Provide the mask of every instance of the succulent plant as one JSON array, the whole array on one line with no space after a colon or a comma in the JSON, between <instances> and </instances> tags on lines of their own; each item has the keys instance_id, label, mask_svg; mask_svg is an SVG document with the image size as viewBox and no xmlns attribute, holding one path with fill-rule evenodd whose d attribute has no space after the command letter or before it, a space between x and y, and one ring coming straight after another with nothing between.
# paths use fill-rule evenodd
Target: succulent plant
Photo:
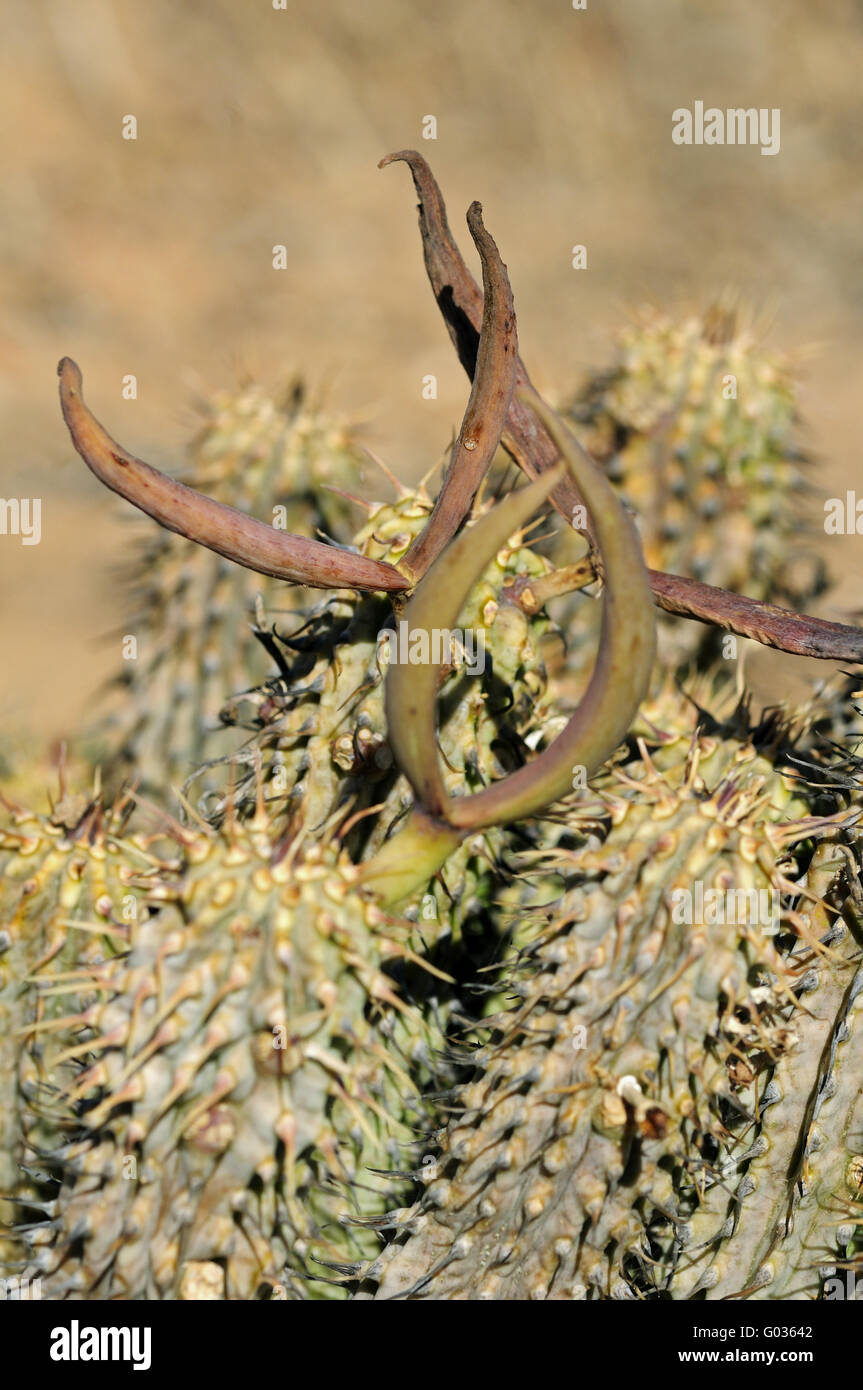
<instances>
[{"instance_id":1,"label":"succulent plant","mask_svg":"<svg viewBox=\"0 0 863 1390\"><path fill-rule=\"evenodd\" d=\"M425 1189L415 1207L392 1214L395 1240L366 1271L366 1287L381 1297L522 1299L768 1296L813 1296L824 1270L845 1259L860 1211L845 1180L859 1160L859 1088L854 1082L853 1004L863 984L859 969L859 883L854 829L860 808L813 816L807 791L780 769L787 727L771 722L745 736L701 736L662 773L645 750L595 782L593 795L574 802L546 848L533 856L540 901L501 986L513 1003L490 1022L487 1038L470 1059L476 1071L459 1093L460 1114L423 1146L430 1155L416 1175ZM548 903L550 876L560 896Z\"/></svg>"},{"instance_id":2,"label":"succulent plant","mask_svg":"<svg viewBox=\"0 0 863 1390\"><path fill-rule=\"evenodd\" d=\"M800 547L806 535L809 463L799 439L796 381L789 362L766 353L740 310L716 304L702 316L676 321L667 315L647 310L620 335L616 365L584 384L566 412L592 456L602 463L626 504L636 513L647 564L772 603L805 604L825 589L824 567L813 548ZM670 663L715 655L715 633L665 621L660 626L663 655ZM573 600L568 606L583 645L591 647L590 607Z\"/></svg>"},{"instance_id":3,"label":"succulent plant","mask_svg":"<svg viewBox=\"0 0 863 1390\"><path fill-rule=\"evenodd\" d=\"M55 1185L45 1205L49 1220L21 1230L29 1277L39 1276L46 1297L184 1298L210 1265L222 1270L222 1283L209 1296L243 1298L306 1290L311 1245L320 1260L355 1258L365 1248L352 1227L338 1223L341 1212L380 1213L383 1200L362 1170L391 1164L395 1145L410 1138L420 1105L420 1078L432 1079L441 1042L414 1004L405 1001L396 976L409 974L411 925L381 913L336 847L307 840L301 827L279 838L261 802L253 820L180 834L175 857L151 857L145 872L119 874L133 909L121 923L115 895L102 891L88 910L100 913L105 936L96 952L89 934L78 951L74 926L97 932L82 916L49 926L46 945L29 953L28 971L18 978L13 1016L24 1039L18 1080L24 1113L18 1124L26 1164L46 1167ZM11 925L46 938L45 920L28 882ZM128 850L100 835L90 846L91 857L129 859ZM40 870L53 897L56 853Z\"/></svg>"},{"instance_id":4,"label":"succulent plant","mask_svg":"<svg viewBox=\"0 0 863 1390\"><path fill-rule=\"evenodd\" d=\"M798 408L794 377L787 361L767 355L740 311L716 304L702 316L675 321L668 315L647 311L620 335L617 360L612 369L587 381L567 410L593 457L601 461L641 520L641 535L648 563L768 600L808 601L819 588L817 562L811 557L806 574L794 582L789 545L804 525L807 459L798 438Z\"/></svg>"},{"instance_id":5,"label":"succulent plant","mask_svg":"<svg viewBox=\"0 0 863 1390\"><path fill-rule=\"evenodd\" d=\"M237 741L218 718L226 696L258 684L270 673L272 658L255 631L256 613L271 607L280 616L303 595L270 577L256 575L163 529L140 536L137 556L126 568L131 614L124 622L124 633L135 637L135 658L124 661L110 715L93 734L104 773L113 780L129 774L148 795L179 787L203 761L231 751ZM346 495L359 487L366 460L347 427L309 403L303 384L297 381L276 397L254 383L216 395L204 403L204 421L190 448L185 476L190 484L285 531L322 532L339 540L350 539L353 508Z\"/></svg>"},{"instance_id":6,"label":"succulent plant","mask_svg":"<svg viewBox=\"0 0 863 1390\"><path fill-rule=\"evenodd\" d=\"M710 673L682 698L666 665L652 681L657 609L802 654L860 661L863 633L645 565L638 533L603 469L533 389L519 355L507 272L474 204L467 221L484 269L480 292L452 240L438 186L418 154L402 152L420 197L420 225L429 279L473 388L437 499L401 487L350 538L315 487L290 517L293 528L339 530L338 545L270 525L254 512L272 508L295 424L254 391L224 407L196 446L209 496L145 465L112 440L83 403L80 371L68 357L59 364L61 406L76 448L97 477L185 541L167 541L166 577L190 540L216 553L165 584L148 623L162 660L142 669L123 726L130 768L165 806L176 772L194 761L177 821L127 822L128 798L107 811L98 790L39 818L13 808L0 846L0 998L6 1102L0 1139L7 1266L41 1275L48 1298L439 1297L705 1297L818 1288L813 1270L857 1259L859 1142L852 1044L860 906L856 833L860 784L853 751L818 748L815 734L848 728L843 706L751 723L746 703L731 717ZM548 600L601 580L599 655L576 710L563 710L545 679ZM783 399L752 358L763 437L777 453L777 493L792 494ZM547 499L579 534L575 561L557 566L527 544L526 524ZM705 893L782 906L769 920L687 920L676 899ZM499 442L532 480L494 503L482 493ZM275 667L262 681L251 656L248 581L224 565L265 576L253 633ZM483 643L484 661L471 676L450 639L461 625ZM754 550L766 541L746 477L744 506ZM725 418L728 469L744 468L732 422ZM699 408L693 399L675 420L691 444ZM231 744L218 751L204 738L217 713ZM326 591L317 610L299 610L306 586ZM393 1208L419 1179L425 1194L413 1207ZM773 1120L784 1086L792 1133ZM686 342L700 362L716 345Z\"/></svg>"},{"instance_id":7,"label":"succulent plant","mask_svg":"<svg viewBox=\"0 0 863 1390\"><path fill-rule=\"evenodd\" d=\"M129 839L124 830L131 806L127 798L106 810L98 795L69 794L61 782L60 795L47 816L4 801L6 809L0 822L0 1165L3 1227L19 1226L21 1212L15 1209L32 1189L28 1172L39 1170L42 1144L53 1147L61 1134L51 1118L51 1086L45 1091L40 1056L22 1043L23 1029L35 1020L48 1032L67 1010L62 984L34 1003L30 981L39 970L52 970L62 979L64 971L98 966L123 938L135 900L132 882L150 864L151 854L145 839Z\"/></svg>"}]
</instances>

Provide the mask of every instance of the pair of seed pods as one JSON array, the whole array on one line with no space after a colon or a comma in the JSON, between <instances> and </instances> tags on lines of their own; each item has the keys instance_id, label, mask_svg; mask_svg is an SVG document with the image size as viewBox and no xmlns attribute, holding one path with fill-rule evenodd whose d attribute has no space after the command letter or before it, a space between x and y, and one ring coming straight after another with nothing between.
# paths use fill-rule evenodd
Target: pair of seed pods
<instances>
[{"instance_id":1,"label":"pair of seed pods","mask_svg":"<svg viewBox=\"0 0 863 1390\"><path fill-rule=\"evenodd\" d=\"M534 815L572 790L574 769L580 768L589 777L622 742L646 693L655 654L656 624L652 594L637 531L601 470L580 449L560 418L543 403L529 398L524 401L536 412L560 451L564 461L506 499L452 541L423 577L401 616L409 634L454 626L470 590L496 553L525 522L561 480L567 467L589 513L604 575L603 608L599 648L589 687L564 730L543 752L516 771L474 794L452 799L446 792L437 755L436 702L439 666L393 663L386 674L387 733L396 761L413 786L417 804L404 826L365 868L363 877L385 903L394 904L435 871L464 838L483 829Z\"/></svg>"},{"instance_id":2,"label":"pair of seed pods","mask_svg":"<svg viewBox=\"0 0 863 1390\"><path fill-rule=\"evenodd\" d=\"M436 704L439 666L392 663L386 677L387 730L396 761L413 786L417 804L403 827L364 868L363 877L385 905L396 903L433 874L464 838L483 829L534 815L571 791L574 768L590 776L623 740L647 689L655 651L656 620L650 585L635 527L599 467L583 452L558 416L533 396L525 401L540 419L559 448L563 461L502 501L452 540L425 572L401 616L410 633L452 628L472 587L496 553L544 501L568 470L588 510L604 576L603 610L599 650L589 686L567 726L548 748L515 772L475 794L451 799L445 789L437 755ZM252 568L299 582L405 590L410 582L397 568L281 532L199 494L134 458L113 441L82 401L80 371L66 358L60 366L62 408L78 451L101 480L166 526ZM295 545L289 559L275 549L288 539Z\"/></svg>"},{"instance_id":3,"label":"pair of seed pods","mask_svg":"<svg viewBox=\"0 0 863 1390\"><path fill-rule=\"evenodd\" d=\"M392 664L387 672L386 697L388 732L395 759L413 787L417 803L401 829L363 868L363 879L387 906L428 881L465 837L490 827L532 816L571 791L575 768L590 776L623 740L647 689L655 651L656 620L651 586L635 527L602 472L551 409L533 391L516 389L519 364L515 312L506 268L474 202L466 218L483 267L483 313L471 393L441 490L427 525L397 566L279 530L179 483L130 454L112 439L84 404L80 369L69 357L59 363L61 408L77 451L101 481L166 527L259 573L313 586L402 593L413 590L401 617L411 633L453 627L470 590L492 558L550 494L580 498L588 510L590 536L604 578L603 613L599 650L589 687L565 729L548 748L512 774L469 796L449 798L438 763L436 725L437 665ZM473 525L461 530L500 441L512 405L534 412L560 453L561 461L522 489L509 495Z\"/></svg>"}]
</instances>

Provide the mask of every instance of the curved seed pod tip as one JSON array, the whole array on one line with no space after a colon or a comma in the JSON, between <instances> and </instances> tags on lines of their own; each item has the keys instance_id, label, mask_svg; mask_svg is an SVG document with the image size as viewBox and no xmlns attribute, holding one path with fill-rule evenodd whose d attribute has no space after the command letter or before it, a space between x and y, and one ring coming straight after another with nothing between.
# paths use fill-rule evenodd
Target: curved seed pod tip
<instances>
[{"instance_id":1,"label":"curved seed pod tip","mask_svg":"<svg viewBox=\"0 0 863 1390\"><path fill-rule=\"evenodd\" d=\"M863 634L860 629L792 611L725 591L688 577L649 570L655 603L669 613L722 628L776 649L820 659L863 662ZM403 150L388 155L378 163L381 168L399 161L408 164L419 203L419 223L426 269L435 298L462 365L472 379L477 369L477 335L483 310L483 297L452 236L441 191L425 158L416 150ZM526 474L533 479L557 461L558 453L552 436L539 422L541 399L532 385L526 368L519 357L516 372L516 387L500 442ZM562 516L569 521L580 499L570 477L565 477L550 499Z\"/></svg>"},{"instance_id":2,"label":"curved seed pod tip","mask_svg":"<svg viewBox=\"0 0 863 1390\"><path fill-rule=\"evenodd\" d=\"M324 588L348 587L393 592L406 590L410 583L395 567L317 541L282 532L227 505L207 497L156 470L118 445L90 412L83 399L81 371L73 360L65 356L58 365L61 408L75 447L90 469L106 486L148 514L167 529L184 536L256 572L291 581Z\"/></svg>"},{"instance_id":3,"label":"curved seed pod tip","mask_svg":"<svg viewBox=\"0 0 863 1390\"><path fill-rule=\"evenodd\" d=\"M472 386L463 422L453 448L449 467L427 526L405 555L400 568L417 583L468 515L480 485L491 464L510 409L518 359L516 321L510 283L495 242L483 226L481 205L475 201L468 210L467 223L482 260L484 291L483 319Z\"/></svg>"}]
</instances>

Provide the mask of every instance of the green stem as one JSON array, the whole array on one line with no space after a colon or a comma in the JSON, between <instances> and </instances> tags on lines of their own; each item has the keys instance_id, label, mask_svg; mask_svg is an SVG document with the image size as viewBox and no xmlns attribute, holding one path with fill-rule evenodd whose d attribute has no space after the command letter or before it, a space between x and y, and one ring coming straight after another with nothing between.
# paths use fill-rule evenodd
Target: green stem
<instances>
[{"instance_id":1,"label":"green stem","mask_svg":"<svg viewBox=\"0 0 863 1390\"><path fill-rule=\"evenodd\" d=\"M403 827L362 868L362 883L376 893L381 906L390 907L428 883L458 846L467 833L438 821L416 806L410 813Z\"/></svg>"}]
</instances>

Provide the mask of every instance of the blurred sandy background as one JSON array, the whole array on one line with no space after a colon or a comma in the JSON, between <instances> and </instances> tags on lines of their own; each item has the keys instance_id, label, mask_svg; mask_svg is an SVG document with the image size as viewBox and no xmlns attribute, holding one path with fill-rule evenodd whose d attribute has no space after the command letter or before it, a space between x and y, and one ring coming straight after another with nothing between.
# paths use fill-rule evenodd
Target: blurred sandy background
<instances>
[{"instance_id":1,"label":"blurred sandy background","mask_svg":"<svg viewBox=\"0 0 863 1390\"><path fill-rule=\"evenodd\" d=\"M523 355L540 389L567 394L585 368L605 365L626 311L646 299L685 310L732 286L767 313L771 347L818 350L806 363L803 402L819 485L829 492L863 485L859 437L863 277L861 273L863 4L858 0L709 0L593 0L579 13L565 0L290 0L288 11L274 11L270 0L8 0L3 5L0 383L3 425L0 496L43 497L43 539L39 547L0 537L0 721L54 735L75 727L117 654L101 637L123 621L123 600L109 569L128 541L118 502L91 477L71 448L57 408L55 364L65 352L80 362L90 405L128 449L165 468L181 463L198 390L229 385L245 370L273 385L298 367L339 408L364 419L366 440L404 475L414 477L440 455L460 417L468 390L424 278L410 177L402 165L378 173L377 159L395 148L419 146L437 174L463 246L465 209L478 196L514 282ZM671 142L671 111L700 99L707 105L781 107L781 154L769 159L754 148L685 148ZM843 581L819 610L840 619L859 603L860 539L830 540L827 557ZM757 669L760 688L783 695L806 664L765 654ZM139 400L123 401L120 380L130 371L138 377ZM588 245L589 271L571 270L570 247ZM289 271L270 268L274 243L288 246ZM438 375L439 398L422 401L421 377ZM138 117L138 141L120 138L126 114ZM436 116L438 140L422 141L423 116Z\"/></svg>"}]
</instances>

